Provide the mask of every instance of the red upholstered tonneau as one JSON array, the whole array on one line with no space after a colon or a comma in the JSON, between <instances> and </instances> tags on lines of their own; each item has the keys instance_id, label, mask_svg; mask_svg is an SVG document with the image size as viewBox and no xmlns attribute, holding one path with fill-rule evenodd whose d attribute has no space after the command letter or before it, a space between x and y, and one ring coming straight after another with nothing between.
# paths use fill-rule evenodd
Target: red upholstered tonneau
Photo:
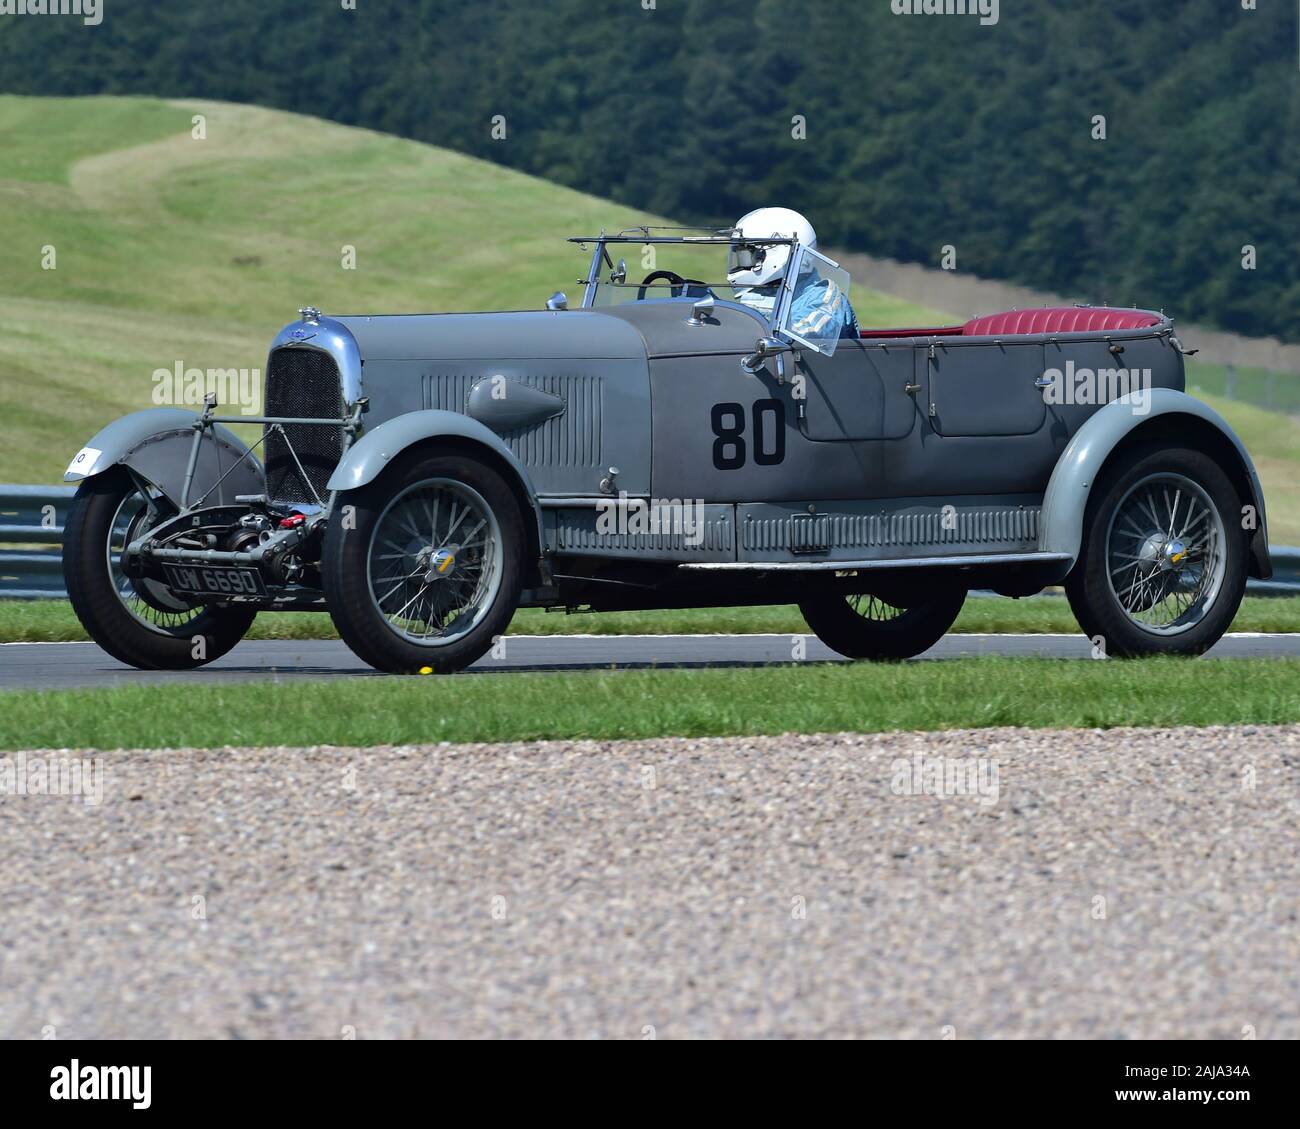
<instances>
[{"instance_id":1,"label":"red upholstered tonneau","mask_svg":"<svg viewBox=\"0 0 1300 1129\"><path fill-rule=\"evenodd\" d=\"M999 313L973 319L961 326L903 329L864 329L860 336L866 339L943 336L1003 336L1119 330L1151 327L1160 323L1160 316L1149 311L1100 307L1046 307Z\"/></svg>"},{"instance_id":2,"label":"red upholstered tonneau","mask_svg":"<svg viewBox=\"0 0 1300 1129\"><path fill-rule=\"evenodd\" d=\"M963 328L963 336L1004 336L1034 334L1083 332L1143 328L1158 325L1160 317L1148 311L1099 307L1047 307L1000 313L977 318L967 322Z\"/></svg>"}]
</instances>

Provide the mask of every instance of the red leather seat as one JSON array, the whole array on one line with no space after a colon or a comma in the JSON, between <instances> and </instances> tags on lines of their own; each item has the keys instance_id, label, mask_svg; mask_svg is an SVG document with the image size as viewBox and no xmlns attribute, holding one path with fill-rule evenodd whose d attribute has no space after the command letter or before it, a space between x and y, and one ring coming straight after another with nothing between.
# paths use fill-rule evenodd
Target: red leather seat
<instances>
[{"instance_id":1,"label":"red leather seat","mask_svg":"<svg viewBox=\"0 0 1300 1129\"><path fill-rule=\"evenodd\" d=\"M1160 322L1160 316L1149 311L1103 307L1045 307L1003 312L972 319L963 325L930 328L882 329L863 329L860 336L865 339L946 336L986 336L1003 337L1020 335L1103 331L1153 327Z\"/></svg>"},{"instance_id":2,"label":"red leather seat","mask_svg":"<svg viewBox=\"0 0 1300 1129\"><path fill-rule=\"evenodd\" d=\"M1159 324L1159 316L1148 311L1099 307L1047 307L999 313L973 319L963 326L963 336L1009 336L1031 334L1063 333L1129 329L1150 327Z\"/></svg>"}]
</instances>

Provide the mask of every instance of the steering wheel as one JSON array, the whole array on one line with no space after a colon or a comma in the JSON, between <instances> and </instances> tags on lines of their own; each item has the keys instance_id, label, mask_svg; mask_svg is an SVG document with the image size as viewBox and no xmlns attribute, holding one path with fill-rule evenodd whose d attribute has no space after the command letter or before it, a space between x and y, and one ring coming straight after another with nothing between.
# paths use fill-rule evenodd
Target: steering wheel
<instances>
[{"instance_id":1,"label":"steering wheel","mask_svg":"<svg viewBox=\"0 0 1300 1129\"><path fill-rule=\"evenodd\" d=\"M673 270L654 270L644 278L638 290L637 301L645 300L648 289L652 283L663 279L670 283L670 297L679 297L687 281Z\"/></svg>"},{"instance_id":2,"label":"steering wheel","mask_svg":"<svg viewBox=\"0 0 1300 1129\"><path fill-rule=\"evenodd\" d=\"M670 296L674 298L685 296L690 297L705 297L712 293L707 283L696 279L684 278L675 272L667 270L657 270L647 275L638 290L637 301L645 300L647 290L654 281L661 279L667 280L670 284Z\"/></svg>"}]
</instances>

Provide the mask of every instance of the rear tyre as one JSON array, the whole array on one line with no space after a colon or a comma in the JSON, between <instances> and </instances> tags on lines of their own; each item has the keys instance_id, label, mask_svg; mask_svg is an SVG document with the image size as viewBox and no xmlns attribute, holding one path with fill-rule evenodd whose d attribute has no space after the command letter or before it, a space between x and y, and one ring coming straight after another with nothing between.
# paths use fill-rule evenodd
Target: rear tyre
<instances>
[{"instance_id":1,"label":"rear tyre","mask_svg":"<svg viewBox=\"0 0 1300 1129\"><path fill-rule=\"evenodd\" d=\"M361 659L377 669L393 673L452 673L475 662L507 628L518 603L527 540L519 507L504 477L484 461L469 454L439 455L418 452L397 463L369 485L340 497L327 531L322 560L323 583L330 613L342 638Z\"/></svg>"},{"instance_id":2,"label":"rear tyre","mask_svg":"<svg viewBox=\"0 0 1300 1129\"><path fill-rule=\"evenodd\" d=\"M146 499L125 469L119 467L82 482L72 504L64 533L63 564L65 584L74 612L91 638L112 657L140 669L195 669L229 652L244 636L256 617L256 609L236 604L223 606L195 604L178 598L157 581L128 579L121 568L121 551L153 522L148 515L148 501L152 501L159 512L174 513L166 499L151 491Z\"/></svg>"},{"instance_id":3,"label":"rear tyre","mask_svg":"<svg viewBox=\"0 0 1300 1129\"><path fill-rule=\"evenodd\" d=\"M907 607L898 607L872 595L832 595L815 597L799 603L800 611L818 638L830 648L851 659L898 660L910 658L927 651L945 635L955 621L964 603L966 590L939 591Z\"/></svg>"},{"instance_id":4,"label":"rear tyre","mask_svg":"<svg viewBox=\"0 0 1300 1129\"><path fill-rule=\"evenodd\" d=\"M1246 589L1248 538L1241 526L1241 500L1225 472L1203 451L1146 444L1124 454L1099 478L1086 511L1080 557L1065 584L1072 611L1088 637L1102 639L1106 655L1123 657L1164 654L1199 655L1216 643L1231 624Z\"/></svg>"}]
</instances>

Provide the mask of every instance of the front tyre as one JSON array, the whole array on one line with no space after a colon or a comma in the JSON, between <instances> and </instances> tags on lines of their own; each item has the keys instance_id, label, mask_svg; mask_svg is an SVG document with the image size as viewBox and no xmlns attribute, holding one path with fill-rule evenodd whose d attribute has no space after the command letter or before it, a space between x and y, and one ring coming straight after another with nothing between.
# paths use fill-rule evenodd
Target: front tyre
<instances>
[{"instance_id":1,"label":"front tyre","mask_svg":"<svg viewBox=\"0 0 1300 1129\"><path fill-rule=\"evenodd\" d=\"M960 612L966 596L964 588L936 592L906 607L895 606L873 595L830 595L813 597L800 603L799 608L809 626L824 644L848 658L874 660L902 660L921 654L936 644L949 630Z\"/></svg>"},{"instance_id":2,"label":"front tyre","mask_svg":"<svg viewBox=\"0 0 1300 1129\"><path fill-rule=\"evenodd\" d=\"M522 516L508 484L492 466L469 454L416 454L395 464L369 485L340 496L327 531L322 560L323 583L330 613L342 638L361 659L379 670L395 673L454 672L475 662L507 628L518 603L526 544Z\"/></svg>"},{"instance_id":3,"label":"front tyre","mask_svg":"<svg viewBox=\"0 0 1300 1129\"><path fill-rule=\"evenodd\" d=\"M1107 655L1126 657L1160 654L1198 655L1214 645L1228 628L1239 607L1246 586L1248 545L1240 520L1241 502L1227 474L1208 456L1200 451L1147 445L1124 455L1097 483L1085 517L1081 554L1065 585L1071 608L1084 631L1092 638L1101 637Z\"/></svg>"},{"instance_id":4,"label":"front tyre","mask_svg":"<svg viewBox=\"0 0 1300 1129\"><path fill-rule=\"evenodd\" d=\"M140 669L194 669L223 656L243 638L256 617L256 609L237 604L223 606L195 604L176 597L158 581L128 579L121 567L122 550L148 528L175 512L165 498L151 488L141 489L124 469L119 467L82 482L72 504L65 528L63 554L64 581L73 610L91 638L112 657Z\"/></svg>"}]
</instances>

